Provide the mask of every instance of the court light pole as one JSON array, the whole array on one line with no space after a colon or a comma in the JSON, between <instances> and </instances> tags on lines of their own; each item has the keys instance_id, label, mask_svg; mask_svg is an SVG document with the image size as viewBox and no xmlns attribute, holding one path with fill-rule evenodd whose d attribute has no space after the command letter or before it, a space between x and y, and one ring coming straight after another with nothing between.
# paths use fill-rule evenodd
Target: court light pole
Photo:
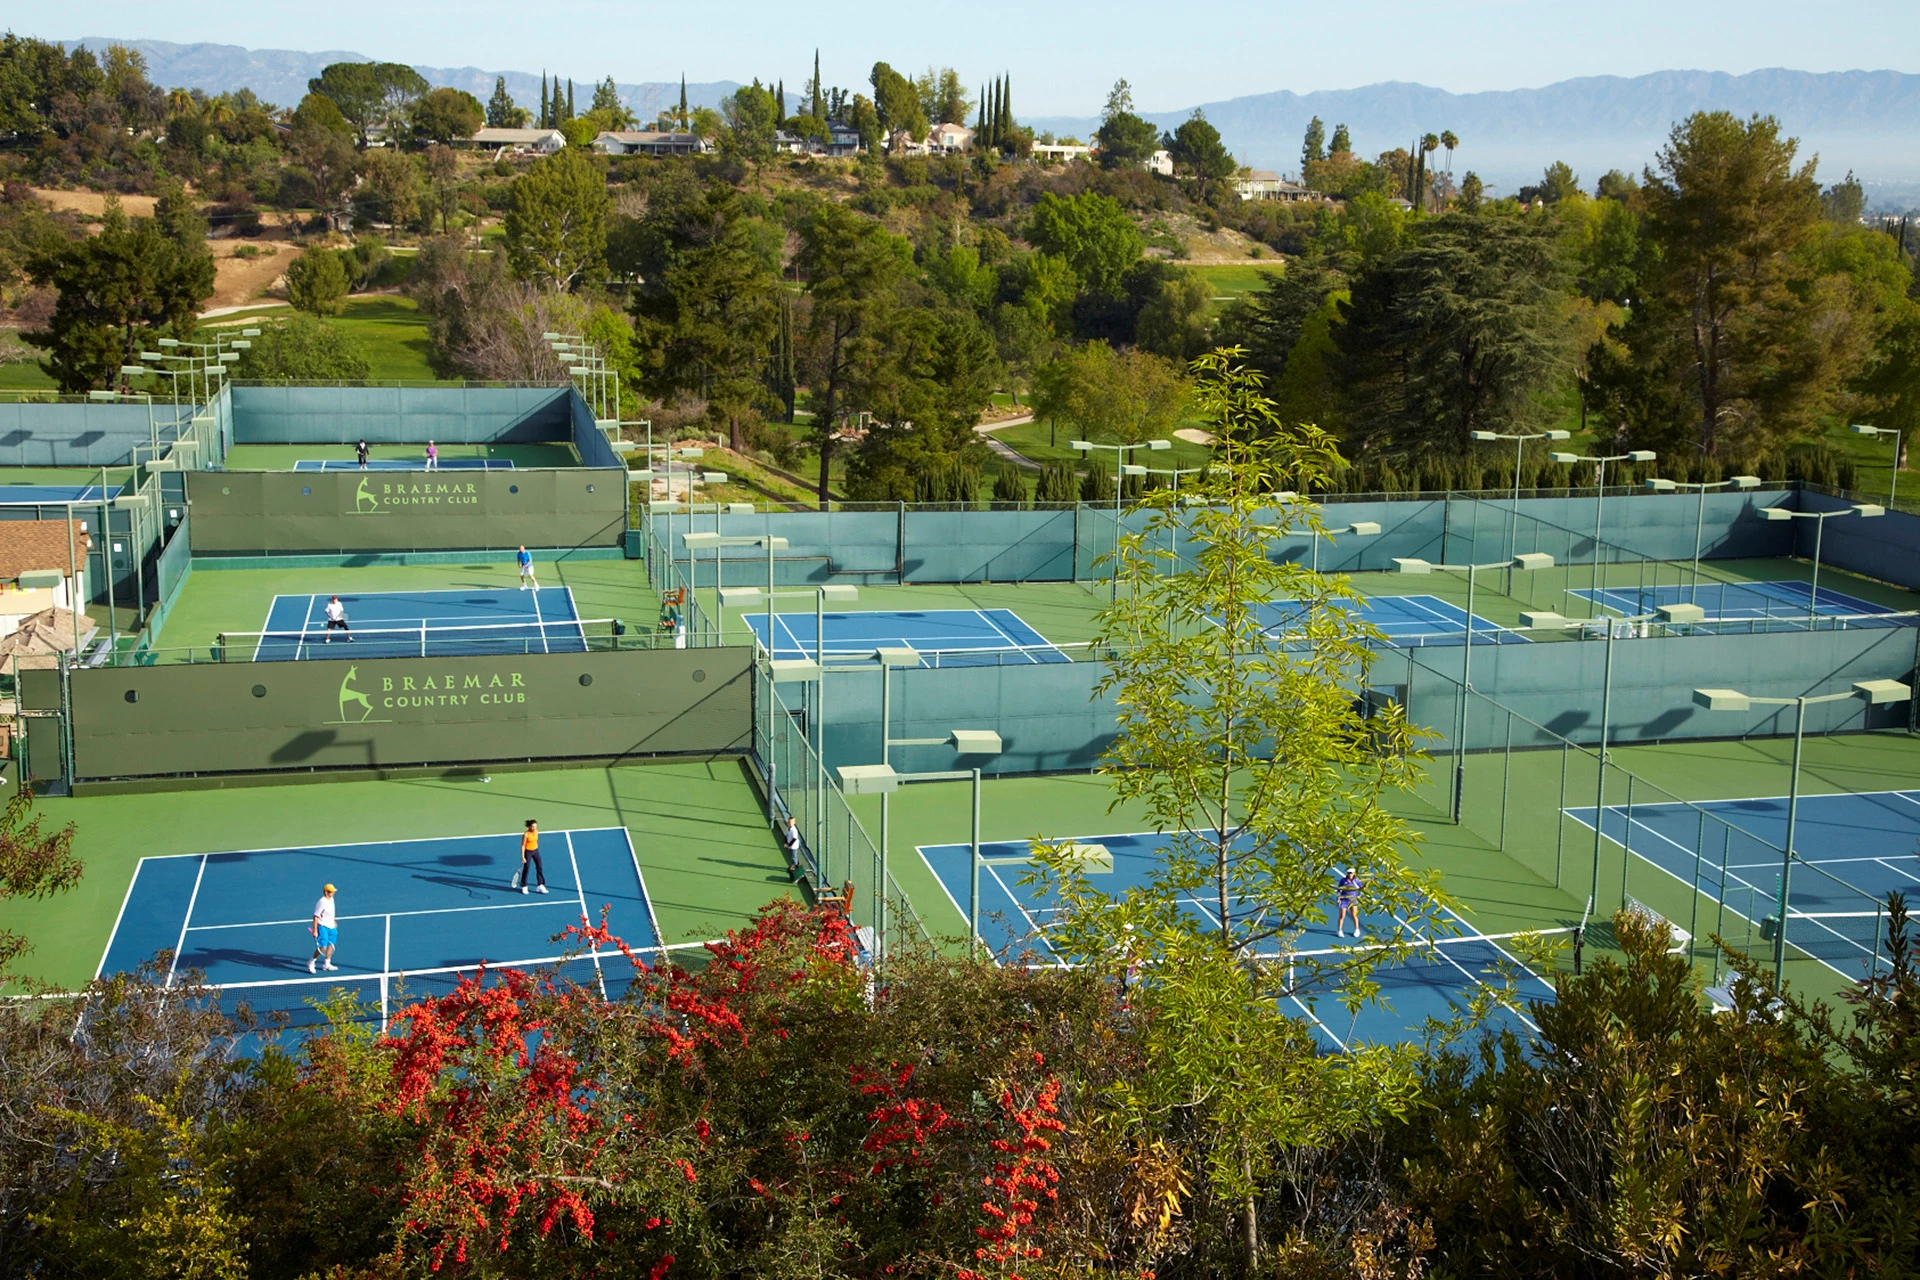
<instances>
[{"instance_id":1,"label":"court light pole","mask_svg":"<svg viewBox=\"0 0 1920 1280\"><path fill-rule=\"evenodd\" d=\"M968 913L971 949L978 937L980 814L981 770L977 766L970 769L905 773L895 771L889 763L837 766L842 792L849 796L879 794L881 806L880 862L876 876L876 948L878 959L886 958L886 895L890 833L890 794L904 783L966 780L971 783L970 882ZM894 745L952 745L960 756L998 756L1005 749L999 733L989 730L953 729L946 737L894 740Z\"/></svg>"},{"instance_id":2,"label":"court light pole","mask_svg":"<svg viewBox=\"0 0 1920 1280\"><path fill-rule=\"evenodd\" d=\"M1795 857L1794 848L1806 710L1808 706L1862 697L1869 706L1908 701L1912 696L1912 687L1894 680L1855 681L1848 691L1826 695L1783 698L1753 696L1733 689L1700 688L1693 691L1693 703L1710 711L1747 712L1754 706L1794 706L1796 710L1787 823L1778 882L1774 944L1774 973L1777 984L1783 976L1791 870Z\"/></svg>"},{"instance_id":3,"label":"court light pole","mask_svg":"<svg viewBox=\"0 0 1920 1280\"><path fill-rule=\"evenodd\" d=\"M773 594L779 599L812 599L816 604L816 635L813 662L818 665L824 665L824 607L827 602L851 602L858 599L858 588L850 584L823 584L805 588L779 591ZM722 608L741 607L757 602L762 597L762 588L756 587L720 588L720 603Z\"/></svg>"},{"instance_id":4,"label":"court light pole","mask_svg":"<svg viewBox=\"0 0 1920 1280\"><path fill-rule=\"evenodd\" d=\"M1593 554L1593 590L1596 597L1594 604L1596 609L1599 590L1599 571L1603 530L1603 516L1605 468L1607 463L1624 461L1639 462L1654 461L1657 455L1652 450L1633 450L1622 454L1601 456L1583 455L1556 451L1549 454L1552 461L1567 464L1585 461L1596 463L1596 519Z\"/></svg>"},{"instance_id":5,"label":"court light pole","mask_svg":"<svg viewBox=\"0 0 1920 1280\"><path fill-rule=\"evenodd\" d=\"M1276 537L1308 537L1312 539L1312 560L1311 565L1313 572L1319 573L1318 554L1322 539L1321 535L1366 537L1379 536L1382 527L1376 522L1361 521L1345 526L1323 530L1303 529L1267 529L1259 530Z\"/></svg>"},{"instance_id":6,"label":"court light pole","mask_svg":"<svg viewBox=\"0 0 1920 1280\"><path fill-rule=\"evenodd\" d=\"M1463 653L1462 691L1460 696L1454 744L1455 761L1452 804L1453 820L1457 825L1461 820L1467 714L1471 691L1471 657L1473 642L1473 609L1475 578L1478 571L1508 568L1523 571L1534 571L1553 567L1554 559L1548 552L1522 553L1507 560L1482 564L1453 565L1437 564L1418 558L1393 558L1396 573L1423 576L1436 571L1466 573L1468 586Z\"/></svg>"},{"instance_id":7,"label":"court light pole","mask_svg":"<svg viewBox=\"0 0 1920 1280\"><path fill-rule=\"evenodd\" d=\"M1509 544L1506 552L1510 556L1515 554L1517 534L1517 514L1524 446L1529 441L1542 439L1557 442L1571 439L1571 432L1556 429L1542 432L1523 434L1499 433L1481 430L1476 430L1469 433L1471 439L1480 442L1489 442L1505 440L1515 442L1516 451L1509 524Z\"/></svg>"},{"instance_id":8,"label":"court light pole","mask_svg":"<svg viewBox=\"0 0 1920 1280\"><path fill-rule=\"evenodd\" d=\"M1757 476L1741 475L1715 482L1689 483L1657 478L1645 480L1645 487L1652 492L1696 491L1698 498L1696 535L1692 559L1692 575L1690 584L1689 603L1697 602L1698 570L1703 539L1704 519L1704 498L1709 490L1724 488L1739 490L1757 489L1762 482Z\"/></svg>"},{"instance_id":9,"label":"court light pole","mask_svg":"<svg viewBox=\"0 0 1920 1280\"><path fill-rule=\"evenodd\" d=\"M1885 508L1877 504L1854 504L1848 507L1826 512L1794 511L1778 507L1767 507L1762 510L1763 518L1770 522L1783 522L1799 519L1815 520L1816 535L1807 625L1812 629L1817 613L1817 591L1825 521L1833 518L1854 515L1864 518L1873 518L1885 515Z\"/></svg>"},{"instance_id":10,"label":"court light pole","mask_svg":"<svg viewBox=\"0 0 1920 1280\"><path fill-rule=\"evenodd\" d=\"M1122 480L1128 472L1128 461L1133 451L1143 448L1152 451L1164 451L1173 449L1172 441L1164 439L1151 439L1146 441L1127 444L1103 444L1081 440L1070 440L1070 449L1083 454L1090 454L1096 451L1107 451L1115 453L1117 466L1115 478L1114 514L1115 545L1110 602L1116 602L1119 570L1118 547L1120 532ZM1140 475L1148 474L1144 468L1136 468L1133 474Z\"/></svg>"},{"instance_id":11,"label":"court light pole","mask_svg":"<svg viewBox=\"0 0 1920 1280\"><path fill-rule=\"evenodd\" d=\"M1893 449L1888 507L1894 507L1897 490L1897 481L1902 459L1901 430L1896 428L1885 428L1862 424L1853 424L1850 429L1856 435L1871 437L1893 436Z\"/></svg>"},{"instance_id":12,"label":"court light pole","mask_svg":"<svg viewBox=\"0 0 1920 1280\"><path fill-rule=\"evenodd\" d=\"M776 596L774 584L774 552L788 550L789 542L786 537L765 534L751 535L724 536L718 533L690 533L683 535L682 540L690 555L695 548L764 547L767 553L767 632L766 643L769 660L774 656L776 644L775 627L775 610Z\"/></svg>"}]
</instances>

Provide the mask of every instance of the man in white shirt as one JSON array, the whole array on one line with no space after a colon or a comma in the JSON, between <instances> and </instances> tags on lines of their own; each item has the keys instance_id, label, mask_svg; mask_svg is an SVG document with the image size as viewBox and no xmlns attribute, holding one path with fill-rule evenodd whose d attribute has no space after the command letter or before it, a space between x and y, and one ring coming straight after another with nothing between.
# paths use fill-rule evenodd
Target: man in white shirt
<instances>
[{"instance_id":1,"label":"man in white shirt","mask_svg":"<svg viewBox=\"0 0 1920 1280\"><path fill-rule=\"evenodd\" d=\"M337 921L334 884L326 884L313 910L310 931L315 939L315 950L308 964L309 973L316 973L320 967L333 972L338 967L332 962L337 939Z\"/></svg>"},{"instance_id":2,"label":"man in white shirt","mask_svg":"<svg viewBox=\"0 0 1920 1280\"><path fill-rule=\"evenodd\" d=\"M784 835L784 846L790 873L796 880L800 875L801 861L802 837L795 817L790 815L787 820L787 825Z\"/></svg>"},{"instance_id":3,"label":"man in white shirt","mask_svg":"<svg viewBox=\"0 0 1920 1280\"><path fill-rule=\"evenodd\" d=\"M344 607L337 595L333 595L325 607L325 642L330 643L332 630L340 629L350 643L352 639Z\"/></svg>"}]
</instances>

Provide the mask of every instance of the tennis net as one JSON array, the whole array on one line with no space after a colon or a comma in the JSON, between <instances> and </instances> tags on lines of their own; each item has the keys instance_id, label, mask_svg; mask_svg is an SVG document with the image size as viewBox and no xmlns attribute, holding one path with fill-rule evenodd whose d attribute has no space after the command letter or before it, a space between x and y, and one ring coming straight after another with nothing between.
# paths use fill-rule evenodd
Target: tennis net
<instances>
[{"instance_id":1,"label":"tennis net","mask_svg":"<svg viewBox=\"0 0 1920 1280\"><path fill-rule=\"evenodd\" d=\"M1285 951L1278 960L1287 966L1289 986L1303 981L1302 968L1311 974L1340 968L1358 960L1373 960L1390 969L1433 968L1440 972L1442 985L1481 985L1502 966L1511 968L1517 976L1536 976L1557 968L1556 957L1574 947L1578 930L1571 926L1498 933L1478 933L1372 942L1363 939L1350 946Z\"/></svg>"},{"instance_id":2,"label":"tennis net","mask_svg":"<svg viewBox=\"0 0 1920 1280\"><path fill-rule=\"evenodd\" d=\"M353 627L349 631L313 629L220 633L215 656L222 662L292 661L329 657L373 658L487 656L603 651L616 648L625 625L613 619L572 619L561 621L529 621L443 626L430 621L401 625Z\"/></svg>"}]
</instances>

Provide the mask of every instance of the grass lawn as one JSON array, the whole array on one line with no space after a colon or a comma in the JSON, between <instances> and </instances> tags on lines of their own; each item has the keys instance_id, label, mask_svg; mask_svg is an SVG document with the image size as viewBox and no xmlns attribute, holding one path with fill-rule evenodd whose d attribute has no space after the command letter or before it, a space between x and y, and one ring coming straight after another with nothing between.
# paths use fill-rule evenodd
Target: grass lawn
<instances>
[{"instance_id":1,"label":"grass lawn","mask_svg":"<svg viewBox=\"0 0 1920 1280\"><path fill-rule=\"evenodd\" d=\"M994 432L994 436L1024 456L1042 465L1062 461L1084 464L1084 457L1067 446L1076 433L1063 423L1056 429L1043 420L1003 428ZM1140 450L1132 460L1140 465L1161 469L1183 469L1204 466L1210 459L1209 447L1175 439L1171 451ZM1111 473L1114 469L1114 454L1103 451L1094 455Z\"/></svg>"},{"instance_id":2,"label":"grass lawn","mask_svg":"<svg viewBox=\"0 0 1920 1280\"><path fill-rule=\"evenodd\" d=\"M1260 288L1270 276L1278 275L1283 269L1277 260L1248 261L1249 263L1191 266L1184 269L1198 274L1209 283L1216 300L1235 298Z\"/></svg>"},{"instance_id":3,"label":"grass lawn","mask_svg":"<svg viewBox=\"0 0 1920 1280\"><path fill-rule=\"evenodd\" d=\"M1826 439L1841 454L1852 459L1856 463L1855 491L1865 496L1865 500L1885 502L1892 478L1891 468L1895 442L1892 436L1857 436L1846 422L1838 422L1829 427ZM1897 496L1903 509L1914 510L1920 501L1920 477L1910 465L1901 468ZM1910 444L1907 451L1909 465L1915 455Z\"/></svg>"},{"instance_id":4,"label":"grass lawn","mask_svg":"<svg viewBox=\"0 0 1920 1280\"><path fill-rule=\"evenodd\" d=\"M328 322L360 341L370 365L369 379L376 381L440 381L426 361L430 350L426 318L419 313L416 302L401 296L380 295L347 299L343 313ZM264 312L258 316L245 316L246 321L271 322L275 312Z\"/></svg>"},{"instance_id":5,"label":"grass lawn","mask_svg":"<svg viewBox=\"0 0 1920 1280\"><path fill-rule=\"evenodd\" d=\"M57 389L55 381L41 370L37 361L27 361L16 363L0 364L0 390L52 391Z\"/></svg>"}]
</instances>

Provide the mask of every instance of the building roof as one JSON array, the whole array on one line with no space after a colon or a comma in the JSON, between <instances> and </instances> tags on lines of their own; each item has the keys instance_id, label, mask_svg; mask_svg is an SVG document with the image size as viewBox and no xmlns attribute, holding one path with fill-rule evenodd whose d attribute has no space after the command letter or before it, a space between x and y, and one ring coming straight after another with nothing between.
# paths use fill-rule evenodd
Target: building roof
<instances>
[{"instance_id":1,"label":"building roof","mask_svg":"<svg viewBox=\"0 0 1920 1280\"><path fill-rule=\"evenodd\" d=\"M86 554L91 545L82 520L0 520L0 580L15 581L24 573L40 570L56 570L65 575L71 563L76 568L84 568ZM72 537L70 562L69 523Z\"/></svg>"},{"instance_id":2,"label":"building roof","mask_svg":"<svg viewBox=\"0 0 1920 1280\"><path fill-rule=\"evenodd\" d=\"M972 130L966 126L949 122L941 122L933 126L929 132L929 138L944 135L960 134L971 138Z\"/></svg>"},{"instance_id":3,"label":"building roof","mask_svg":"<svg viewBox=\"0 0 1920 1280\"><path fill-rule=\"evenodd\" d=\"M1280 181L1278 174L1273 171L1254 169L1248 171L1247 178L1248 182L1263 183L1276 183Z\"/></svg>"},{"instance_id":4,"label":"building roof","mask_svg":"<svg viewBox=\"0 0 1920 1280\"><path fill-rule=\"evenodd\" d=\"M604 131L596 136L596 141L609 139L625 144L636 144L681 141L691 142L696 140L696 135L691 132L641 130L637 131Z\"/></svg>"},{"instance_id":5,"label":"building roof","mask_svg":"<svg viewBox=\"0 0 1920 1280\"><path fill-rule=\"evenodd\" d=\"M556 129L530 128L489 128L478 129L472 136L474 142L507 145L537 143L550 138L561 138L564 142L564 136Z\"/></svg>"}]
</instances>

